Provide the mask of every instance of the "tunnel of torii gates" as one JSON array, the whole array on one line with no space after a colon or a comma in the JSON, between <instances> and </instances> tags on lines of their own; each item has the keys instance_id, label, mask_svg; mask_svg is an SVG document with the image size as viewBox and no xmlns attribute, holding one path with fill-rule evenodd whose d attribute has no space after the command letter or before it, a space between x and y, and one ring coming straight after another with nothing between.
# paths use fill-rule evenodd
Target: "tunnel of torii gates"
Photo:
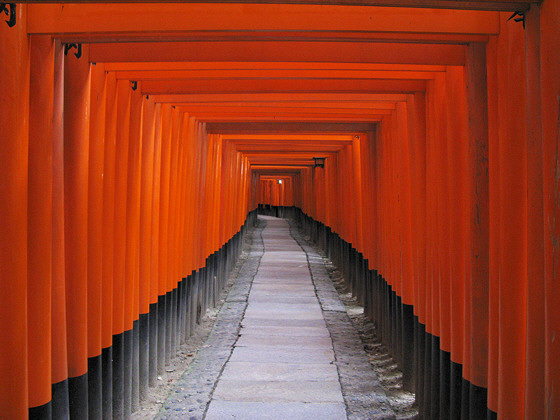
<instances>
[{"instance_id":1,"label":"tunnel of torii gates","mask_svg":"<svg viewBox=\"0 0 560 420\"><path fill-rule=\"evenodd\" d=\"M404 386L415 392L422 418L560 419L560 169L559 164L560 2L556 0L309 0L302 4L279 0L267 5L242 0L235 3L2 3L0 30L0 418L127 418L208 305L238 256L243 235L259 207L293 216L345 271L351 287L404 372ZM316 166L313 157L325 157L324 167Z\"/></svg>"}]
</instances>

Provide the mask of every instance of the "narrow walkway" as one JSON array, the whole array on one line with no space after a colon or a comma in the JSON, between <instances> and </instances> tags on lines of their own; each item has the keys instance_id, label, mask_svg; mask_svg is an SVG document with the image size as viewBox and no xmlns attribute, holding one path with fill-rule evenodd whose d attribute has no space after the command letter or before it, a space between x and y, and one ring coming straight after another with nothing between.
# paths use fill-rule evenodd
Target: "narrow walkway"
<instances>
[{"instance_id":1,"label":"narrow walkway","mask_svg":"<svg viewBox=\"0 0 560 420\"><path fill-rule=\"evenodd\" d=\"M161 419L185 418L214 420L219 419L322 419L395 418L363 350L361 343L327 274L322 259L300 237L297 242L290 234L290 226L286 220L260 216L261 227L253 232L251 251L222 308L210 337L180 381L176 390L168 399L159 415ZM263 221L267 224L263 231Z\"/></svg>"},{"instance_id":2,"label":"narrow walkway","mask_svg":"<svg viewBox=\"0 0 560 420\"><path fill-rule=\"evenodd\" d=\"M265 251L251 289L239 337L232 354L217 384L206 418L211 419L234 418L323 419L346 419L345 407L336 367L332 344L315 291L308 267L306 255L296 241L290 237L287 221L280 219L268 219L263 238Z\"/></svg>"}]
</instances>

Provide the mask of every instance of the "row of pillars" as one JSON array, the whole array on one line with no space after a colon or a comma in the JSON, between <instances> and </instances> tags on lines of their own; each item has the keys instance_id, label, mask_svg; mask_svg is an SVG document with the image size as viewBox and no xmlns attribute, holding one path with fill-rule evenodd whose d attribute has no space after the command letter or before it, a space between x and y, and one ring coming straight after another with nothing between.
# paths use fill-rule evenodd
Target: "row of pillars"
<instances>
[{"instance_id":1,"label":"row of pillars","mask_svg":"<svg viewBox=\"0 0 560 420\"><path fill-rule=\"evenodd\" d=\"M340 152L337 160L327 159L324 169L316 168L300 188L306 191L300 210L315 221L331 229L350 247L336 252L354 290L363 303L381 311L375 318L397 360L414 353L413 381L424 417L456 418L459 409L463 417L477 419L490 413L504 419L559 418L560 402L556 391L560 386L560 343L556 338L560 328L558 275L560 262L559 233L558 99L560 76L552 70L559 59L552 34L557 29L558 3L545 2L546 14L536 7L526 14L526 26L511 24L506 13L500 14L500 33L484 43L471 43L466 48L466 66L450 66L427 82L426 91L408 95L406 101L396 103L395 111L383 118L374 132L360 134L351 151ZM359 262L355 252L366 260L368 274L349 275ZM414 336L415 350L400 354ZM320 228L312 235L325 245ZM399 338L404 331L408 340Z\"/></svg>"},{"instance_id":2,"label":"row of pillars","mask_svg":"<svg viewBox=\"0 0 560 420\"><path fill-rule=\"evenodd\" d=\"M0 271L2 278L0 312L0 416L12 419L37 418L101 418L103 414L117 418L128 417L146 383L147 363L165 363L216 294L238 253L242 228L249 211L249 166L246 159L215 135L207 135L204 124L169 104L156 103L128 80L119 79L102 64L87 62L87 48L84 44L81 58L65 53L63 44L49 36L26 34L24 7L18 7L18 25L10 29L0 24L0 87L3 97L0 107L0 167L3 173L0 185Z\"/></svg>"}]
</instances>

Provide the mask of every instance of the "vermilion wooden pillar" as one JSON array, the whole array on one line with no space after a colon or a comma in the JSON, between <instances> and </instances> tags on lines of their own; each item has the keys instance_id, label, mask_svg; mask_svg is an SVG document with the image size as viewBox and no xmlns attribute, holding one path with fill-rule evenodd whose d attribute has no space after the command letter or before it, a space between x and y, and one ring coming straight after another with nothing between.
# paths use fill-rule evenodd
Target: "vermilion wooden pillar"
<instances>
[{"instance_id":1,"label":"vermilion wooden pillar","mask_svg":"<svg viewBox=\"0 0 560 420\"><path fill-rule=\"evenodd\" d=\"M150 346L154 336L156 326L151 322L153 318L150 313L158 310L152 306L153 303L150 293L153 280L151 276L152 256L152 230L153 208L154 173L155 114L155 102L144 97L142 103L143 107L142 138L142 155L140 197L139 265L139 327L140 331L139 344L140 348L139 371L139 395L141 400L147 397L149 377Z\"/></svg>"},{"instance_id":2,"label":"vermilion wooden pillar","mask_svg":"<svg viewBox=\"0 0 560 420\"><path fill-rule=\"evenodd\" d=\"M496 58L498 41L496 37L492 37L487 44L487 76L488 98L489 150L489 161L493 163L489 165L489 263L489 299L488 362L488 409L489 417L495 417L498 409L498 396L499 392L498 379L499 358L498 354L499 344L499 286L500 266L499 262L500 244L500 219L499 210L500 206L499 197L500 180L499 169L499 139L497 89L497 62Z\"/></svg>"},{"instance_id":3,"label":"vermilion wooden pillar","mask_svg":"<svg viewBox=\"0 0 560 420\"><path fill-rule=\"evenodd\" d=\"M57 418L67 418L69 414L68 387L68 376L66 310L64 232L64 137L63 133L64 97L64 60L63 47L60 42L56 40L55 44L53 113L52 134L52 182L52 262L51 323L52 339L51 343L52 373L52 417Z\"/></svg>"},{"instance_id":4,"label":"vermilion wooden pillar","mask_svg":"<svg viewBox=\"0 0 560 420\"><path fill-rule=\"evenodd\" d=\"M189 116L189 127L186 139L186 154L187 158L186 165L186 178L185 205L184 212L185 234L186 239L183 244L183 249L184 269L185 275L190 275L194 269L192 261L193 247L196 245L192 242L193 228L193 212L192 199L194 187L194 179L193 175L194 165L194 154L193 149L196 136L197 125L195 119Z\"/></svg>"},{"instance_id":5,"label":"vermilion wooden pillar","mask_svg":"<svg viewBox=\"0 0 560 420\"><path fill-rule=\"evenodd\" d=\"M88 181L90 94L90 64L87 60L88 47L84 44L81 59L70 53L65 57L64 116L64 127L65 233L65 247L68 361L69 377L70 415L73 419L87 417L88 410L87 361L87 277Z\"/></svg>"},{"instance_id":6,"label":"vermilion wooden pillar","mask_svg":"<svg viewBox=\"0 0 560 420\"><path fill-rule=\"evenodd\" d=\"M160 215L161 165L161 142L162 138L161 123L161 104L156 104L155 109L154 147L153 170L153 194L152 207L151 236L150 245L151 249L150 286L150 341L149 374L149 386L155 386L157 382L157 374L160 361L159 344L160 329L159 314L160 299L159 297L160 273L159 269Z\"/></svg>"},{"instance_id":7,"label":"vermilion wooden pillar","mask_svg":"<svg viewBox=\"0 0 560 420\"><path fill-rule=\"evenodd\" d=\"M52 415L51 398L51 306L52 248L52 189L53 183L52 172L53 138L54 56L54 42L50 36L31 36L30 41L30 86L29 121L29 156L28 247L28 344L29 396L30 416L47 417Z\"/></svg>"},{"instance_id":8,"label":"vermilion wooden pillar","mask_svg":"<svg viewBox=\"0 0 560 420\"><path fill-rule=\"evenodd\" d=\"M127 209L127 197L128 159L130 128L130 82L126 80L117 80L116 113L115 173L114 218L114 224L113 295L113 417L120 418L124 417L125 403L125 394L126 379L125 362L128 356L125 352L125 313L126 307L125 296L126 284L125 277L126 273Z\"/></svg>"},{"instance_id":9,"label":"vermilion wooden pillar","mask_svg":"<svg viewBox=\"0 0 560 420\"><path fill-rule=\"evenodd\" d=\"M167 327L168 328L166 316L168 304L168 298L166 295L168 291L168 251L169 201L169 186L171 138L171 106L167 104L162 106L161 151L159 217L158 267L159 274L158 275L158 309L159 313L158 336L158 373L162 374L167 359L167 343L166 338L168 335Z\"/></svg>"},{"instance_id":10,"label":"vermilion wooden pillar","mask_svg":"<svg viewBox=\"0 0 560 420\"><path fill-rule=\"evenodd\" d=\"M115 221L115 196L116 136L117 114L117 83L114 73L108 73L106 81L106 111L104 141L103 176L103 186L102 237L103 241L102 252L102 363L102 412L104 417L111 417L113 413L113 351L114 317L113 292L114 271Z\"/></svg>"},{"instance_id":11,"label":"vermilion wooden pillar","mask_svg":"<svg viewBox=\"0 0 560 420\"><path fill-rule=\"evenodd\" d=\"M412 392L414 385L414 321L413 314L415 273L414 267L412 223L413 218L412 211L412 192L410 140L408 111L407 102L399 102L397 106L397 124L399 156L397 163L400 175L399 185L401 202L400 209L400 220L401 256L400 261L401 295L401 305L397 310L401 321L399 326L402 346L400 353L402 354L403 388Z\"/></svg>"},{"instance_id":12,"label":"vermilion wooden pillar","mask_svg":"<svg viewBox=\"0 0 560 420\"><path fill-rule=\"evenodd\" d=\"M450 336L449 397L449 419L458 418L461 414L462 376L462 366L464 362L463 351L464 341L463 330L465 323L465 292L468 257L469 237L470 232L469 213L470 200L468 190L469 176L468 172L469 164L468 152L469 148L467 123L466 118L466 101L464 89L464 73L462 67L448 67L446 71L448 102L453 105L447 107L448 123L447 139L448 137L447 152L448 172L450 179L448 186L449 190L449 216L450 220L449 235L450 257L449 284L450 290Z\"/></svg>"},{"instance_id":13,"label":"vermilion wooden pillar","mask_svg":"<svg viewBox=\"0 0 560 420\"><path fill-rule=\"evenodd\" d=\"M414 298L415 332L415 365L414 388L416 392L419 407L423 406L424 402L423 382L424 378L423 361L426 318L426 228L426 123L425 92L418 92L408 98L409 110L408 114L409 118L409 142L411 181L411 205L413 209L412 222L413 241L412 245L414 274Z\"/></svg>"},{"instance_id":14,"label":"vermilion wooden pillar","mask_svg":"<svg viewBox=\"0 0 560 420\"><path fill-rule=\"evenodd\" d=\"M126 209L126 242L125 265L125 287L124 328L126 333L125 344L125 355L129 358L128 363L125 367L125 396L124 400L125 416L128 416L137 409L139 402L138 386L139 376L139 353L138 330L137 326L139 301L138 288L139 249L140 209L140 171L142 147L141 131L142 117L142 97L137 87L135 91L129 81L130 97L130 130L129 134Z\"/></svg>"},{"instance_id":15,"label":"vermilion wooden pillar","mask_svg":"<svg viewBox=\"0 0 560 420\"><path fill-rule=\"evenodd\" d=\"M0 125L2 129L0 145L0 164L3 180L0 184L0 218L3 222L0 234L0 271L2 275L2 290L0 306L0 342L4 343L0 348L0 369L3 373L0 379L0 410L5 416L17 419L26 419L28 410L27 327L27 225L28 135L29 89L29 53L26 29L26 6L17 4L17 25L10 29L6 24L0 25L0 36L2 40L0 44L0 67L2 75L0 79L0 90L5 99L0 104Z\"/></svg>"},{"instance_id":16,"label":"vermilion wooden pillar","mask_svg":"<svg viewBox=\"0 0 560 420\"><path fill-rule=\"evenodd\" d=\"M106 73L102 64L91 66L91 105L89 153L88 196L88 262L87 266L88 272L87 303L88 321L87 325L88 335L88 401L89 415L90 419L101 418L102 413L102 298L103 272L102 268L103 256L103 184L104 162L104 147L106 112Z\"/></svg>"},{"instance_id":17,"label":"vermilion wooden pillar","mask_svg":"<svg viewBox=\"0 0 560 420\"><path fill-rule=\"evenodd\" d=\"M525 32L526 53L527 101L526 105L527 123L527 250L527 342L525 392L525 418L546 418L545 399L545 352L543 346L545 339L545 307L542 303L545 299L544 260L544 232L545 228L543 202L543 146L541 80L540 7L532 7L525 17L526 28Z\"/></svg>"},{"instance_id":18,"label":"vermilion wooden pillar","mask_svg":"<svg viewBox=\"0 0 560 420\"><path fill-rule=\"evenodd\" d=\"M472 43L467 47L466 82L467 90L468 112L470 194L470 253L470 276L465 285L471 289L466 295L472 300L466 302L469 307L471 329L469 371L468 379L471 385L469 396L469 415L473 417L485 416L487 403L488 335L489 279L489 219L488 118L486 48L483 43Z\"/></svg>"},{"instance_id":19,"label":"vermilion wooden pillar","mask_svg":"<svg viewBox=\"0 0 560 420\"><path fill-rule=\"evenodd\" d=\"M559 101L560 93L560 74L558 70L560 63L560 51L558 33L560 33L560 2L544 1L542 5L540 30L541 54L541 84L542 106L543 148L544 163L543 170L544 223L545 283L545 305L546 309L545 322L545 414L547 418L560 418L560 396L558 392L560 388L560 340L557 335L560 330L560 289L558 280L560 271L560 218L560 186L558 181L560 177L560 105Z\"/></svg>"},{"instance_id":20,"label":"vermilion wooden pillar","mask_svg":"<svg viewBox=\"0 0 560 420\"><path fill-rule=\"evenodd\" d=\"M517 53L524 44L523 26L505 22L509 16L505 12L501 16L502 30L498 39L497 59L499 130L499 157L500 247L499 324L499 384L498 419L514 419L523 418L525 397L524 392L526 354L527 235L527 153L526 120L526 91L518 86L524 86L526 82L524 56Z\"/></svg>"}]
</instances>

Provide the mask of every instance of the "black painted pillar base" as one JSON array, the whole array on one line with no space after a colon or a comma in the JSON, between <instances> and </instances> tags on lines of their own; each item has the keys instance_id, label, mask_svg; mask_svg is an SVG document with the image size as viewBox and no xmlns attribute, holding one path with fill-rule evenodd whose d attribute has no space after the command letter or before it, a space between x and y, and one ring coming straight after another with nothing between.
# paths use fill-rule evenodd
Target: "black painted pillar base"
<instances>
[{"instance_id":1,"label":"black painted pillar base","mask_svg":"<svg viewBox=\"0 0 560 420\"><path fill-rule=\"evenodd\" d=\"M470 383L462 377L462 385L461 408L461 418L468 419L470 414L469 405Z\"/></svg>"},{"instance_id":2,"label":"black painted pillar base","mask_svg":"<svg viewBox=\"0 0 560 420\"><path fill-rule=\"evenodd\" d=\"M102 415L104 419L110 419L113 415L113 404L112 406L113 398L113 346L102 349Z\"/></svg>"},{"instance_id":3,"label":"black painted pillar base","mask_svg":"<svg viewBox=\"0 0 560 420\"><path fill-rule=\"evenodd\" d=\"M124 380L123 413L125 419L129 418L132 412L131 408L132 398L132 369L133 347L133 334L132 330L124 331L124 349L123 360Z\"/></svg>"},{"instance_id":4,"label":"black painted pillar base","mask_svg":"<svg viewBox=\"0 0 560 420\"><path fill-rule=\"evenodd\" d=\"M431 387L431 418L438 419L440 415L440 346L440 338L436 336L432 335L432 347L431 351L432 359L431 374L432 372Z\"/></svg>"},{"instance_id":5,"label":"black painted pillar base","mask_svg":"<svg viewBox=\"0 0 560 420\"><path fill-rule=\"evenodd\" d=\"M72 377L68 379L69 402L70 414L70 419L86 419L88 415L88 374L86 373L77 377Z\"/></svg>"},{"instance_id":6,"label":"black painted pillar base","mask_svg":"<svg viewBox=\"0 0 560 420\"><path fill-rule=\"evenodd\" d=\"M52 385L52 401L51 399L52 411L51 409L53 419L68 419L70 414L69 407L68 379L63 381L59 382Z\"/></svg>"},{"instance_id":7,"label":"black painted pillar base","mask_svg":"<svg viewBox=\"0 0 560 420\"><path fill-rule=\"evenodd\" d=\"M451 388L450 377L451 373L450 360L450 352L440 350L440 380L439 384L440 390L440 420L450 420L450 394Z\"/></svg>"},{"instance_id":8,"label":"black painted pillar base","mask_svg":"<svg viewBox=\"0 0 560 420\"><path fill-rule=\"evenodd\" d=\"M96 357L92 357L88 359L88 406L89 420L102 419L102 356L100 355Z\"/></svg>"},{"instance_id":9,"label":"black painted pillar base","mask_svg":"<svg viewBox=\"0 0 560 420\"><path fill-rule=\"evenodd\" d=\"M487 388L479 387L471 383L470 382L469 397L469 414L471 418L483 418L487 413Z\"/></svg>"},{"instance_id":10,"label":"black painted pillar base","mask_svg":"<svg viewBox=\"0 0 560 420\"><path fill-rule=\"evenodd\" d=\"M496 412L493 411L489 409L487 409L487 420L497 420L498 417Z\"/></svg>"},{"instance_id":11,"label":"black painted pillar base","mask_svg":"<svg viewBox=\"0 0 560 420\"><path fill-rule=\"evenodd\" d=\"M29 420L50 420L52 417L52 403L51 401L47 403L40 406L34 407L29 408L28 412L28 416Z\"/></svg>"},{"instance_id":12,"label":"black painted pillar base","mask_svg":"<svg viewBox=\"0 0 560 420\"><path fill-rule=\"evenodd\" d=\"M124 333L113 335L113 387L112 410L112 415L114 420L122 419L124 414L124 338Z\"/></svg>"},{"instance_id":13,"label":"black painted pillar base","mask_svg":"<svg viewBox=\"0 0 560 420\"><path fill-rule=\"evenodd\" d=\"M426 332L424 341L425 345L424 358L424 384L423 407L422 414L425 419L431 419L432 388L431 384L432 374L432 359L431 355L432 347L432 337L433 337L430 333Z\"/></svg>"},{"instance_id":14,"label":"black painted pillar base","mask_svg":"<svg viewBox=\"0 0 560 420\"><path fill-rule=\"evenodd\" d=\"M461 418L461 409L462 387L462 365L451 361L450 364L450 415L451 419L456 419Z\"/></svg>"},{"instance_id":15,"label":"black painted pillar base","mask_svg":"<svg viewBox=\"0 0 560 420\"><path fill-rule=\"evenodd\" d=\"M149 382L149 366L150 322L150 317L149 312L145 314L140 314L139 319L139 360L139 401L143 401L147 398Z\"/></svg>"},{"instance_id":16,"label":"black painted pillar base","mask_svg":"<svg viewBox=\"0 0 560 420\"><path fill-rule=\"evenodd\" d=\"M135 320L133 323L132 336L133 345L132 358L132 380L131 411L134 412L138 410L139 406L139 379L140 371L139 373L140 365L140 339L139 320Z\"/></svg>"},{"instance_id":17,"label":"black painted pillar base","mask_svg":"<svg viewBox=\"0 0 560 420\"><path fill-rule=\"evenodd\" d=\"M157 374L159 375L163 374L165 365L166 328L166 295L160 295L158 298L158 309L157 350Z\"/></svg>"},{"instance_id":18,"label":"black painted pillar base","mask_svg":"<svg viewBox=\"0 0 560 420\"><path fill-rule=\"evenodd\" d=\"M172 322L172 292L167 292L165 296L165 318L166 322L165 335L165 351L164 356L165 366L169 365L171 358L171 354Z\"/></svg>"},{"instance_id":19,"label":"black painted pillar base","mask_svg":"<svg viewBox=\"0 0 560 420\"><path fill-rule=\"evenodd\" d=\"M414 382L414 353L415 345L414 322L414 314L412 305L402 304L401 309L402 313L401 317L402 321L402 361L403 383L403 389L407 391L413 391L415 387Z\"/></svg>"},{"instance_id":20,"label":"black painted pillar base","mask_svg":"<svg viewBox=\"0 0 560 420\"><path fill-rule=\"evenodd\" d=\"M158 349L158 315L159 317L158 302L150 304L149 319L149 345L148 368L148 381L149 387L155 387L157 383Z\"/></svg>"}]
</instances>

